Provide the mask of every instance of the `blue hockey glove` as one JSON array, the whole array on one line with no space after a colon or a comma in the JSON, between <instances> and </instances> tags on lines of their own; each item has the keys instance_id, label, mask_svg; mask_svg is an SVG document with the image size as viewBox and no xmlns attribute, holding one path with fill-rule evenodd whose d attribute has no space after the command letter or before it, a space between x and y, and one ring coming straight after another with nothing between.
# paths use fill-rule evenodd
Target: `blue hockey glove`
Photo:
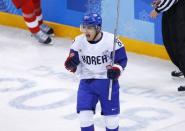
<instances>
[{"instance_id":1,"label":"blue hockey glove","mask_svg":"<svg viewBox=\"0 0 185 131\"><path fill-rule=\"evenodd\" d=\"M66 60L64 66L65 64L65 68L71 72L75 73L74 72L76 71L77 67L80 62L79 61L74 55L74 53L71 53Z\"/></svg>"},{"instance_id":2,"label":"blue hockey glove","mask_svg":"<svg viewBox=\"0 0 185 131\"><path fill-rule=\"evenodd\" d=\"M107 69L107 76L108 78L113 80L117 80L121 74L121 71L119 67L117 66L108 66Z\"/></svg>"}]
</instances>

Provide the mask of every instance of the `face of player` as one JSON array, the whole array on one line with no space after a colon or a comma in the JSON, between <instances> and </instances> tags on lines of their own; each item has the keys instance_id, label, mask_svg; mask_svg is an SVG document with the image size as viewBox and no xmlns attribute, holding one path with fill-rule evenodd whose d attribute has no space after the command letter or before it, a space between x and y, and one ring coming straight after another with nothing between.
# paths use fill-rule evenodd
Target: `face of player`
<instances>
[{"instance_id":1,"label":"face of player","mask_svg":"<svg viewBox=\"0 0 185 131\"><path fill-rule=\"evenodd\" d=\"M87 41L93 41L97 38L95 38L97 34L96 27L92 26L83 26L82 28L84 29L80 30L84 33L87 39Z\"/></svg>"}]
</instances>

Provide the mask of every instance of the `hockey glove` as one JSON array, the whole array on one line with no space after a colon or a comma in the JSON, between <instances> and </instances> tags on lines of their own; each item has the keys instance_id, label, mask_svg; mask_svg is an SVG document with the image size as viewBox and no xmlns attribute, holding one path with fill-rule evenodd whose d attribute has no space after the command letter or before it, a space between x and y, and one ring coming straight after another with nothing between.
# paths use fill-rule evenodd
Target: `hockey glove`
<instances>
[{"instance_id":1,"label":"hockey glove","mask_svg":"<svg viewBox=\"0 0 185 131\"><path fill-rule=\"evenodd\" d=\"M76 71L77 67L80 62L79 61L74 55L74 53L71 53L68 57L66 61L65 60L65 64L64 64L66 69L69 70L69 71L74 73Z\"/></svg>"},{"instance_id":2,"label":"hockey glove","mask_svg":"<svg viewBox=\"0 0 185 131\"><path fill-rule=\"evenodd\" d=\"M118 79L121 73L121 71L119 67L117 66L107 66L107 76L109 79L116 80Z\"/></svg>"}]
</instances>

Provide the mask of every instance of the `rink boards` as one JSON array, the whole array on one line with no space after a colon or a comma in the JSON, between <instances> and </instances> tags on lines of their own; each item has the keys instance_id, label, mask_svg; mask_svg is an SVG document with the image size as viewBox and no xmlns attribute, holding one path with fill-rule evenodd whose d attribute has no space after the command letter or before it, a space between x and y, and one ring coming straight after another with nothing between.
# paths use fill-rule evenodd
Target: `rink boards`
<instances>
[{"instance_id":1,"label":"rink boards","mask_svg":"<svg viewBox=\"0 0 185 131\"><path fill-rule=\"evenodd\" d=\"M125 1L120 5L120 17L118 33L121 37L121 39L125 45L127 50L138 53L166 59L168 59L168 56L162 44L161 30L160 25L160 18L154 21L149 18L149 14L151 7L143 1L147 1L148 0L131 0ZM80 34L79 30L79 26L82 18L84 14L90 11L101 13L103 20L103 30L111 32L114 32L116 13L116 2L112 1L105 0L101 2L100 1L92 2L93 0L85 1L87 0L78 0L74 1L70 0L56 0L54 4L49 0L45 0L44 2L42 1L43 12L44 18L55 30L57 36L72 38L73 39L76 35ZM3 13L0 13L0 24L13 26L22 28L26 29L25 25L22 18L18 16L15 16ZM7 12L15 14L21 14L20 10L16 10L12 4L10 0L7 0L6 3ZM130 13L124 13L128 11ZM109 15L106 14L109 13Z\"/></svg>"}]
</instances>

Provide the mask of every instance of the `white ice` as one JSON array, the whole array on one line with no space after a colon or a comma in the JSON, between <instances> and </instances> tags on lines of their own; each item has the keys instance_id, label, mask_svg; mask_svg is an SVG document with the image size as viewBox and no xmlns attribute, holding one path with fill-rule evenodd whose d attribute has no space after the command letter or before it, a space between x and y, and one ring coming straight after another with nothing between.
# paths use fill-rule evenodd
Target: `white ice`
<instances>
[{"instance_id":1,"label":"white ice","mask_svg":"<svg viewBox=\"0 0 185 131\"><path fill-rule=\"evenodd\" d=\"M64 65L65 57L66 59L71 44L71 40L60 38L54 38L53 41L54 45L49 46L40 44L35 39L30 37L30 33L27 31L8 27L0 26L0 131L80 131L79 125L79 121L76 114L76 94L79 80L71 73L65 70ZM177 92L177 87L183 84L184 79L174 79L170 76L170 72L176 68L171 63L171 62L159 59L131 53L128 53L128 65L120 79L120 96L121 102L120 127L120 131L181 131L185 130L185 92ZM104 125L103 118L100 114L100 107L98 104L95 118L95 125L96 131L104 131Z\"/></svg>"}]
</instances>

